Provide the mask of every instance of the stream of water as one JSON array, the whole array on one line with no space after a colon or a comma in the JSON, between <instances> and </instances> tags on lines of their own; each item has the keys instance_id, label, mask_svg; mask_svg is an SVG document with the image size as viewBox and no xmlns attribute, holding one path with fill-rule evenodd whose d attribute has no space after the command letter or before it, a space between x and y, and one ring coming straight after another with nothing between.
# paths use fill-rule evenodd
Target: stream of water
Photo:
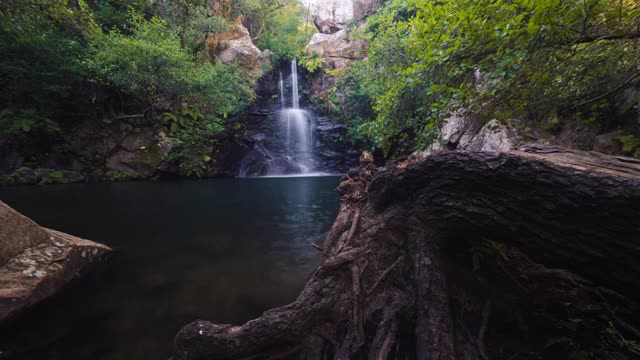
<instances>
[{"instance_id":1,"label":"stream of water","mask_svg":"<svg viewBox=\"0 0 640 360\"><path fill-rule=\"evenodd\" d=\"M256 317L264 311L293 301L320 259L318 252L310 246L310 242L322 243L336 216L339 206L338 195L333 191L339 182L337 177L293 177L289 178L236 179L166 182L142 182L60 185L37 187L0 188L0 199L42 225L112 246L118 251L110 262L99 271L71 285L59 295L34 308L20 322L0 331L0 351L23 351L16 359L113 360L167 359L170 355L173 338L182 326L199 318L221 323L240 323Z\"/></svg>"},{"instance_id":2,"label":"stream of water","mask_svg":"<svg viewBox=\"0 0 640 360\"><path fill-rule=\"evenodd\" d=\"M291 108L286 108L284 100L282 101L283 109L277 114L283 131L280 137L285 141L286 155L287 159L296 165L299 169L299 173L306 174L312 172L317 165L315 150L314 127L314 119L312 115L309 111L300 108L299 100L297 62L295 59L291 62ZM281 80L281 99L284 99L283 84Z\"/></svg>"}]
</instances>

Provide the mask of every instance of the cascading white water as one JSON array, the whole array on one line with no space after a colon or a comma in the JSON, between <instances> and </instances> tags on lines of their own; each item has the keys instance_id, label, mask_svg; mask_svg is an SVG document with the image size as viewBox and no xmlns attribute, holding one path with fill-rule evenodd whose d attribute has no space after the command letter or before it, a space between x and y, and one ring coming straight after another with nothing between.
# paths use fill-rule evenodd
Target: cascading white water
<instances>
[{"instance_id":1,"label":"cascading white water","mask_svg":"<svg viewBox=\"0 0 640 360\"><path fill-rule=\"evenodd\" d=\"M286 154L288 159L296 164L302 173L308 172L314 167L315 163L313 148L313 141L311 121L311 116L306 110L300 109L289 108L282 111L281 116L281 121L285 122L286 130Z\"/></svg>"},{"instance_id":2,"label":"cascading white water","mask_svg":"<svg viewBox=\"0 0 640 360\"><path fill-rule=\"evenodd\" d=\"M292 81L292 106L294 109L298 109L299 107L298 82L297 65L297 61L298 60L294 59L291 64L291 68L292 74L291 73Z\"/></svg>"},{"instance_id":3,"label":"cascading white water","mask_svg":"<svg viewBox=\"0 0 640 360\"><path fill-rule=\"evenodd\" d=\"M313 169L316 165L314 153L313 128L313 118L308 111L299 108L298 78L297 69L297 63L294 59L291 64L292 108L284 108L279 114L280 121L286 141L286 155L288 160L297 165L302 173L307 173ZM281 89L281 97L284 97L284 82Z\"/></svg>"},{"instance_id":4,"label":"cascading white water","mask_svg":"<svg viewBox=\"0 0 640 360\"><path fill-rule=\"evenodd\" d=\"M284 87L284 83L283 79L282 72L279 72L279 79L278 86L280 93L280 100L282 109L286 108L285 107Z\"/></svg>"}]
</instances>

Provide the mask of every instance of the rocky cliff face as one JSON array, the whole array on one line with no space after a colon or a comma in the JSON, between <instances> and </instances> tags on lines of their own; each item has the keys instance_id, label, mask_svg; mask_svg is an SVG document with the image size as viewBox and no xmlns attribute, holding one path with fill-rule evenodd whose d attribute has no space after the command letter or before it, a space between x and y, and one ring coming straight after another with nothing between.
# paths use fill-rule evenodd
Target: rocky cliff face
<instances>
[{"instance_id":1,"label":"rocky cliff face","mask_svg":"<svg viewBox=\"0 0 640 360\"><path fill-rule=\"evenodd\" d=\"M337 1L317 2L312 5L313 20L320 33L314 34L305 50L310 56L317 56L325 59L325 64L323 69L312 76L311 81L311 93L321 99L326 99L327 91L335 85L337 79L323 71L329 69L334 70L347 68L350 62L366 58L366 51L367 43L362 40L354 40L350 39L347 27L348 23L354 26L361 22L379 6L384 1L376 0L356 0L352 1Z\"/></svg>"},{"instance_id":2,"label":"rocky cliff face","mask_svg":"<svg viewBox=\"0 0 640 360\"><path fill-rule=\"evenodd\" d=\"M350 61L364 58L366 55L365 49L367 43L361 40L350 41L346 30L341 30L332 34L319 33L314 34L309 44L305 47L306 52L326 59L326 65L331 69L342 69L346 67Z\"/></svg>"},{"instance_id":3,"label":"rocky cliff face","mask_svg":"<svg viewBox=\"0 0 640 360\"><path fill-rule=\"evenodd\" d=\"M219 58L223 64L227 64L237 62L241 67L250 71L257 78L263 76L266 68L271 67L271 61L269 52L263 52L258 48L254 44L248 29L242 25L242 17L238 17L234 22L232 29L225 33L219 34L209 35L207 39L207 44L211 58Z\"/></svg>"},{"instance_id":4,"label":"rocky cliff face","mask_svg":"<svg viewBox=\"0 0 640 360\"><path fill-rule=\"evenodd\" d=\"M315 0L310 2L311 6L313 21L320 32L326 34L333 34L343 29L352 21L361 19L372 12L382 1L378 0L331 0L323 1Z\"/></svg>"}]
</instances>

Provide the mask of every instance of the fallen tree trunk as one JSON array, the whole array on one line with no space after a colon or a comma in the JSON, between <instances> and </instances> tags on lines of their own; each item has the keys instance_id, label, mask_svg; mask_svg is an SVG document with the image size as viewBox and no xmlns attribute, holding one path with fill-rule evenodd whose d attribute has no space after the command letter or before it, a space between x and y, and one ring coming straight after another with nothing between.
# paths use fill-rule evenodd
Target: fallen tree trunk
<instances>
[{"instance_id":1,"label":"fallen tree trunk","mask_svg":"<svg viewBox=\"0 0 640 360\"><path fill-rule=\"evenodd\" d=\"M445 152L421 158L407 158L378 170L369 155L361 158L361 167L346 174L337 190L343 195L339 215L323 246L323 261L293 304L265 312L261 317L239 326L215 324L199 320L183 328L175 339L175 359L474 359L567 358L567 354L582 352L614 359L628 359L639 349L631 339L638 335L640 288L640 161L536 145L509 152Z\"/></svg>"}]
</instances>

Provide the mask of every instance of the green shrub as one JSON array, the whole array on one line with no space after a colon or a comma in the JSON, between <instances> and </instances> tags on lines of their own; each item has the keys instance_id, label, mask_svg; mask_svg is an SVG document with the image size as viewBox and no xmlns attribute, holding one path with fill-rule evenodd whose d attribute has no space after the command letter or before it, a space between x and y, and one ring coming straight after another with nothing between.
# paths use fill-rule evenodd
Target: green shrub
<instances>
[{"instance_id":1,"label":"green shrub","mask_svg":"<svg viewBox=\"0 0 640 360\"><path fill-rule=\"evenodd\" d=\"M375 118L361 127L362 131L386 152L406 152L426 147L434 140L440 123L458 110L464 109L482 119L497 118L501 120L515 117L524 120L541 120L557 114L567 117L575 116L585 121L596 121L608 108L607 97L634 81L640 81L640 45L635 35L640 8L633 3L613 0L530 1L481 0L407 1L393 0L368 21L371 41L359 80L361 86L350 87L344 92L366 89L372 100Z\"/></svg>"},{"instance_id":2,"label":"green shrub","mask_svg":"<svg viewBox=\"0 0 640 360\"><path fill-rule=\"evenodd\" d=\"M622 152L628 155L631 155L637 158L640 158L640 139L633 135L629 134L625 135L622 135L615 138L622 144Z\"/></svg>"}]
</instances>

